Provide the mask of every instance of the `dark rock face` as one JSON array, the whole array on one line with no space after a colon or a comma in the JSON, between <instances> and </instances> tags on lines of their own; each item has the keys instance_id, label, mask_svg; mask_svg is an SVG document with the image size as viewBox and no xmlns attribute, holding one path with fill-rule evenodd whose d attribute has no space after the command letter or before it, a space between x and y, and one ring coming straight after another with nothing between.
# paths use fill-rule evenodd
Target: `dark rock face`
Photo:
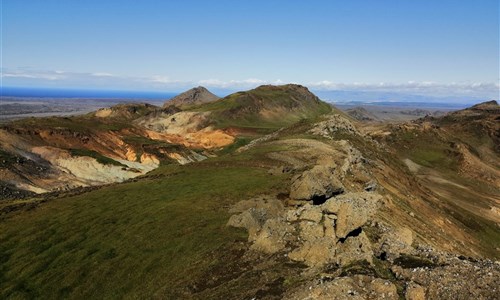
<instances>
[{"instance_id":1,"label":"dark rock face","mask_svg":"<svg viewBox=\"0 0 500 300\"><path fill-rule=\"evenodd\" d=\"M3 182L0 181L0 200L21 199L31 197L35 195L35 193L17 188L14 185Z\"/></svg>"},{"instance_id":2,"label":"dark rock face","mask_svg":"<svg viewBox=\"0 0 500 300\"><path fill-rule=\"evenodd\" d=\"M477 104L471 107L470 109L477 109L481 110L493 109L498 110L499 108L498 102L496 100L493 100L489 101Z\"/></svg>"},{"instance_id":3,"label":"dark rock face","mask_svg":"<svg viewBox=\"0 0 500 300\"><path fill-rule=\"evenodd\" d=\"M164 105L164 109L170 106L175 106L180 107L189 105L193 105L211 102L218 100L220 98L215 95L203 87L199 86L182 93L166 102Z\"/></svg>"}]
</instances>

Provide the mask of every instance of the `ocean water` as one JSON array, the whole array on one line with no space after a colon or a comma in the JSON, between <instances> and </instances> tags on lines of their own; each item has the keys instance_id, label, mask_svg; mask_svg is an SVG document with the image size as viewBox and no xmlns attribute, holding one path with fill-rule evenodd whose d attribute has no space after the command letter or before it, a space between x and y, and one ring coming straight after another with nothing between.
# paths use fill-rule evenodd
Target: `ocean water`
<instances>
[{"instance_id":1,"label":"ocean water","mask_svg":"<svg viewBox=\"0 0 500 300\"><path fill-rule=\"evenodd\" d=\"M0 96L5 97L22 97L45 98L105 98L120 99L118 98L127 99L153 99L164 100L169 99L177 95L178 93L169 92L135 91L113 90L100 90L78 89L66 89L44 88L9 87L2 87L0 90Z\"/></svg>"}]
</instances>

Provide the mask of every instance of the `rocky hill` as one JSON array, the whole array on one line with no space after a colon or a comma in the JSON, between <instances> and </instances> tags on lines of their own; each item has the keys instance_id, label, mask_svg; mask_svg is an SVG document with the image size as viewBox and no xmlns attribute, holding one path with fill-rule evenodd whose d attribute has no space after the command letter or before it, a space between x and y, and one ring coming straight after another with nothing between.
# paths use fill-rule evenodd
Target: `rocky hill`
<instances>
[{"instance_id":1,"label":"rocky hill","mask_svg":"<svg viewBox=\"0 0 500 300\"><path fill-rule=\"evenodd\" d=\"M174 106L182 108L183 107L187 107L211 102L215 101L219 99L219 97L215 95L202 86L198 86L180 94L174 97L166 102L163 107L165 108L170 106Z\"/></svg>"},{"instance_id":2,"label":"rocky hill","mask_svg":"<svg viewBox=\"0 0 500 300\"><path fill-rule=\"evenodd\" d=\"M0 130L2 173L10 176L6 184L20 183L40 187L55 178L65 182L109 176L121 174L120 183L97 188L77 189L35 197L19 184L11 199L0 201L0 271L0 298L61 297L101 297L234 299L495 299L500 285L500 224L498 140L498 105L492 102L483 104L439 118L427 117L411 122L394 124L357 122L325 104L301 85L263 86L181 111L142 106L120 107L79 117L26 120L11 123ZM141 176L128 179L121 172L135 172ZM105 164L111 171L103 172Z\"/></svg>"},{"instance_id":3,"label":"rocky hill","mask_svg":"<svg viewBox=\"0 0 500 300\"><path fill-rule=\"evenodd\" d=\"M379 119L373 114L364 108L362 107L355 107L350 109L346 110L346 113L350 116L356 120L361 121L378 121Z\"/></svg>"}]
</instances>

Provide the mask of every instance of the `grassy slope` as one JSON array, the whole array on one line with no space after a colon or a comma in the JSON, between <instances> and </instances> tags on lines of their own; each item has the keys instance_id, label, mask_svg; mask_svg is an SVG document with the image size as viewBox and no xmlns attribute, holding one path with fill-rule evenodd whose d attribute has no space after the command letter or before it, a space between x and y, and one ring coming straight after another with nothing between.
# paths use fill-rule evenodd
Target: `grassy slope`
<instances>
[{"instance_id":1,"label":"grassy slope","mask_svg":"<svg viewBox=\"0 0 500 300\"><path fill-rule=\"evenodd\" d=\"M94 158L98 162L104 165L112 165L124 167L128 167L127 166L115 160L102 155L94 151L85 149L70 149L70 152L72 156L85 156Z\"/></svg>"},{"instance_id":2,"label":"grassy slope","mask_svg":"<svg viewBox=\"0 0 500 300\"><path fill-rule=\"evenodd\" d=\"M242 199L278 188L284 178L268 175L266 168L253 167L256 157L248 154L236 164L220 158L209 162L184 166L166 166L154 171L151 178L107 187L81 195L49 201L36 209L9 217L0 223L0 298L60 298L66 296L77 298L144 298L153 296L175 297L175 292L206 269L210 265L209 253L236 240L244 240L247 236L240 231L225 227L228 217L227 206ZM196 267L189 267L196 262Z\"/></svg>"},{"instance_id":3,"label":"grassy slope","mask_svg":"<svg viewBox=\"0 0 500 300\"><path fill-rule=\"evenodd\" d=\"M268 132L286 126L290 125L303 119L312 119L329 112L332 110L331 106L324 102L320 101L304 100L304 91L297 92L284 87L277 87L260 87L250 91L234 93L218 101L190 108L190 110L199 111L211 111L216 126L220 128L234 127L259 129L263 132ZM265 111L268 113L261 113Z\"/></svg>"},{"instance_id":4,"label":"grassy slope","mask_svg":"<svg viewBox=\"0 0 500 300\"><path fill-rule=\"evenodd\" d=\"M419 176L425 187L435 192L438 196L448 215L464 226L471 235L477 238L479 244L477 245L484 256L495 257L499 256L497 249L500 245L500 233L495 223L481 216L475 209L480 208L489 209L491 198L498 197L498 189L477 180L459 174L459 158L451 142L468 142L477 143L476 139L484 135L479 133L472 139L468 132L458 132L451 136L442 132L438 134L434 131L425 132L417 131L405 131L390 137L390 143L397 148L400 157L409 159L431 170L443 178L467 188L465 190L447 183L439 183L428 179L424 176ZM482 146L492 144L490 138Z\"/></svg>"},{"instance_id":5,"label":"grassy slope","mask_svg":"<svg viewBox=\"0 0 500 300\"><path fill-rule=\"evenodd\" d=\"M54 128L62 128L71 130L73 132L80 132L80 133L104 130L118 131L123 129L132 127L130 122L120 121L113 119L98 118L86 115L81 116L67 117L28 118L12 122L13 127L38 128L43 128L47 129Z\"/></svg>"},{"instance_id":6,"label":"grassy slope","mask_svg":"<svg viewBox=\"0 0 500 300\"><path fill-rule=\"evenodd\" d=\"M0 298L59 298L67 296L71 298L114 298L118 297L145 298L153 296L166 297L180 297L176 293L198 277L202 282L208 270L214 263L214 251L223 251L235 241L247 240L245 232L225 227L228 217L227 207L231 204L254 195L265 193L283 192L285 177L271 176L267 172L271 162L264 157L264 153L283 149L257 149L237 155L231 154L236 148L249 142L251 138L241 137L237 145L230 146L220 152L226 156L186 166L163 166L149 174L147 179L107 187L80 195L51 200L34 210L9 216L0 222ZM63 127L78 132L90 130L120 130L128 125L104 120L99 124L92 124L94 117L83 116L78 118L46 118L36 125ZM327 104L321 103L318 108L287 119L266 123L258 118L232 121L231 125L237 125L262 128L264 132L308 116L316 116L331 110ZM143 145L151 146L140 138L132 141ZM25 120L22 125L28 125L35 120Z\"/></svg>"},{"instance_id":7,"label":"grassy slope","mask_svg":"<svg viewBox=\"0 0 500 300\"><path fill-rule=\"evenodd\" d=\"M136 118L143 116L154 111L157 107L151 105L141 104L119 104L111 107L115 115L113 117L103 118L94 116L94 112L82 115L78 115L67 117L62 117L58 116L39 118L34 117L18 120L11 122L10 126L14 127L37 128L51 129L52 128L61 128L68 129L74 132L89 132L105 130L118 131L133 127L131 121Z\"/></svg>"}]
</instances>

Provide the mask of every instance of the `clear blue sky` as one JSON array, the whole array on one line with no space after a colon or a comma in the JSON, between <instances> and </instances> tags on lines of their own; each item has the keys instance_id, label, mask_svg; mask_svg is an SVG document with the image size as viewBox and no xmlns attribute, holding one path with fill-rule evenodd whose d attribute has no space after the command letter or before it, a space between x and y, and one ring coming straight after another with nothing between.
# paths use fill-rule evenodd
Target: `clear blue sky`
<instances>
[{"instance_id":1,"label":"clear blue sky","mask_svg":"<svg viewBox=\"0 0 500 300\"><path fill-rule=\"evenodd\" d=\"M237 89L267 83L296 82L320 89L389 90L443 95L458 92L495 97L498 93L499 71L499 0L444 0L270 1L140 1L2 0L2 78L4 86L29 86L145 89L173 91L200 84L216 88Z\"/></svg>"}]
</instances>

